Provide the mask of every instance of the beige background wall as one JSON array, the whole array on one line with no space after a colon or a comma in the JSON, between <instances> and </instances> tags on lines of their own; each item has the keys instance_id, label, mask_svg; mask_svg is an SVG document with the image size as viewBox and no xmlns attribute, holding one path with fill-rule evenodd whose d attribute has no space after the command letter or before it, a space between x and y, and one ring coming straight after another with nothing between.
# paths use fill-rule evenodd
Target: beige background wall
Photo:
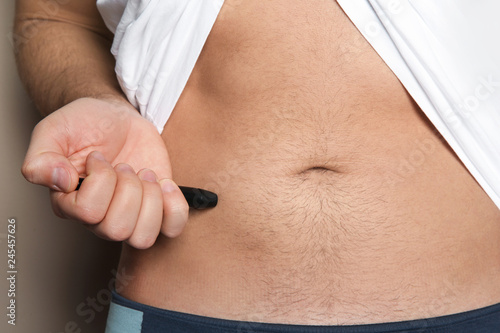
<instances>
[{"instance_id":1,"label":"beige background wall","mask_svg":"<svg viewBox=\"0 0 500 333\"><path fill-rule=\"evenodd\" d=\"M11 32L15 0L0 1L0 187L0 327L0 332L44 333L75 332L103 332L107 307L100 308L100 303L108 303L108 284L112 277L112 270L117 260L119 245L99 240L75 222L56 218L51 211L47 189L32 185L25 181L19 171L28 145L31 130L40 119L25 93L16 73L13 52L9 38ZM7 273L7 226L9 218L16 218L16 267L18 272L16 282L16 326L7 325L8 288ZM92 310L88 302L96 299L96 310Z\"/></svg>"}]
</instances>

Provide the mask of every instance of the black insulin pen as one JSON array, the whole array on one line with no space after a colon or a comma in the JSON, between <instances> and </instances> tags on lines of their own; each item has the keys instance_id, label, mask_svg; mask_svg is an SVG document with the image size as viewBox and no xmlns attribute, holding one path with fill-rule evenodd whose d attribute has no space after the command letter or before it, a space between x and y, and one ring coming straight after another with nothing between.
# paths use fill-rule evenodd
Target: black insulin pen
<instances>
[{"instance_id":1,"label":"black insulin pen","mask_svg":"<svg viewBox=\"0 0 500 333\"><path fill-rule=\"evenodd\" d=\"M208 208L212 208L216 206L218 202L218 197L215 193L205 190L197 188L187 187L183 186L179 186L180 189L189 205L189 207L199 210ZM79 189L84 179L85 178L80 178L79 183L76 189L77 190Z\"/></svg>"}]
</instances>

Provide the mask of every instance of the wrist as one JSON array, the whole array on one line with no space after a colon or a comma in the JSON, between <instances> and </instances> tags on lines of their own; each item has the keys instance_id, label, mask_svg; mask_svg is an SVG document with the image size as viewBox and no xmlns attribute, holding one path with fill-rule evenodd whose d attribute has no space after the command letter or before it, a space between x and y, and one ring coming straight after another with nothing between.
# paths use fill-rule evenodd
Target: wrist
<instances>
[{"instance_id":1,"label":"wrist","mask_svg":"<svg viewBox=\"0 0 500 333\"><path fill-rule=\"evenodd\" d=\"M118 111L121 113L126 113L130 115L136 116L140 116L139 112L123 95L109 94L102 94L95 96L81 97L68 104L85 105L85 108L99 109L103 110L105 109L111 111L111 110Z\"/></svg>"}]
</instances>

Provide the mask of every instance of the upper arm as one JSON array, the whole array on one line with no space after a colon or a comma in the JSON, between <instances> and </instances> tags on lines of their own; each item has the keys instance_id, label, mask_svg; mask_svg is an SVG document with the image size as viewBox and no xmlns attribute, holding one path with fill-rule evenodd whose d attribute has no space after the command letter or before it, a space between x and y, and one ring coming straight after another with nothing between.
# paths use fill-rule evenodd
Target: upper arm
<instances>
[{"instance_id":1,"label":"upper arm","mask_svg":"<svg viewBox=\"0 0 500 333\"><path fill-rule=\"evenodd\" d=\"M106 27L96 6L96 0L16 0L16 30L21 29L24 22L31 21L37 21L41 22L50 21L56 21L63 22L79 26L87 29L99 34L108 39L111 40L113 36L111 32Z\"/></svg>"}]
</instances>

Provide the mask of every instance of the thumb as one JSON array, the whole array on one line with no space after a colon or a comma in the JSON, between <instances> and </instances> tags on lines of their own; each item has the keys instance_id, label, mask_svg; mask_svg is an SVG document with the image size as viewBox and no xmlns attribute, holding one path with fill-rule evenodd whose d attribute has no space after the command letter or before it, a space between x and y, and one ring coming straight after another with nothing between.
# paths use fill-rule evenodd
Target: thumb
<instances>
[{"instance_id":1,"label":"thumb","mask_svg":"<svg viewBox=\"0 0 500 333\"><path fill-rule=\"evenodd\" d=\"M24 176L29 182L45 186L57 191L70 192L76 188L78 181L78 171L68 158L70 141L76 139L68 134L67 127L68 128L65 117L57 113L58 111L53 113L41 121L34 129L31 138L29 146L21 171Z\"/></svg>"},{"instance_id":2,"label":"thumb","mask_svg":"<svg viewBox=\"0 0 500 333\"><path fill-rule=\"evenodd\" d=\"M57 191L70 192L74 190L77 186L79 177L76 169L65 156L54 152L46 152L33 155L28 154L23 164L21 171L24 176L29 182L45 186Z\"/></svg>"}]
</instances>

